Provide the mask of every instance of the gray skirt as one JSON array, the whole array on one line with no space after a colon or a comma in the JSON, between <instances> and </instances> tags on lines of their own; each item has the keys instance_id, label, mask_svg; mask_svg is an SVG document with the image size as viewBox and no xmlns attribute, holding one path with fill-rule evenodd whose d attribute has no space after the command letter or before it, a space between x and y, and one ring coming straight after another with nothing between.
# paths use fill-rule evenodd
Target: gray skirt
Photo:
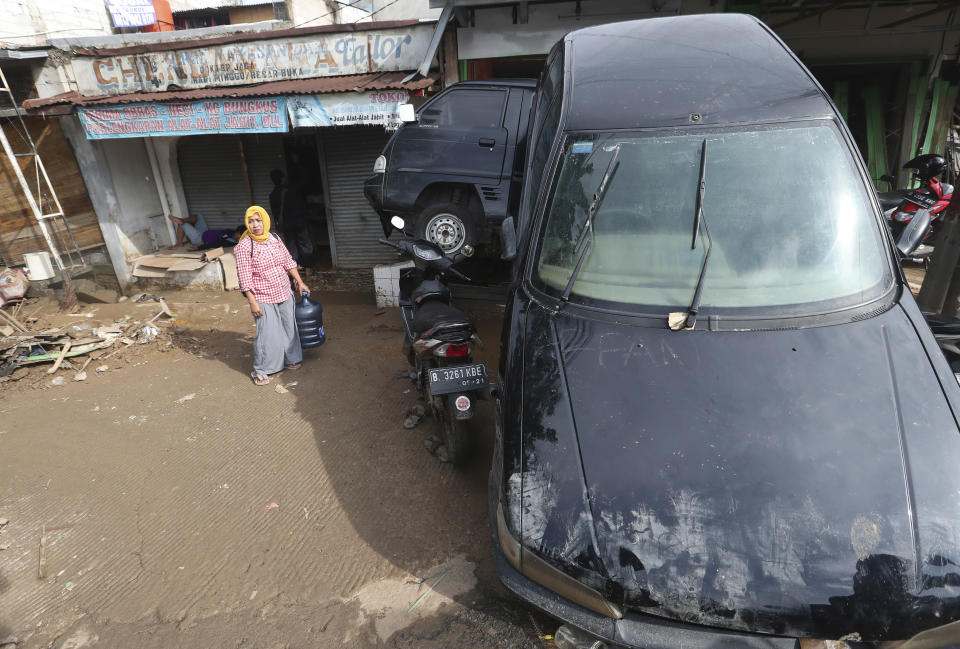
<instances>
[{"instance_id":1,"label":"gray skirt","mask_svg":"<svg viewBox=\"0 0 960 649\"><path fill-rule=\"evenodd\" d=\"M292 294L286 301L277 304L259 303L264 315L255 318L256 334L254 342L254 358L253 373L272 374L278 372L288 365L302 362L302 354L294 312L295 302Z\"/></svg>"}]
</instances>

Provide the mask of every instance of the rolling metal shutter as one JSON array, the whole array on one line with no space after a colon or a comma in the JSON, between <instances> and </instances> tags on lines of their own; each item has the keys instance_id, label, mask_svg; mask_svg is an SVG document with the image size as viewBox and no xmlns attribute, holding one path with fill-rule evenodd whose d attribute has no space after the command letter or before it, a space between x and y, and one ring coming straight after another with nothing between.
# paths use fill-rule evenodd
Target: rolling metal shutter
<instances>
[{"instance_id":1,"label":"rolling metal shutter","mask_svg":"<svg viewBox=\"0 0 960 649\"><path fill-rule=\"evenodd\" d=\"M282 136L277 134L250 134L242 136L244 150L254 203L263 207L273 216L270 206L269 196L274 186L269 174L272 169L286 170L286 166Z\"/></svg>"},{"instance_id":2,"label":"rolling metal shutter","mask_svg":"<svg viewBox=\"0 0 960 649\"><path fill-rule=\"evenodd\" d=\"M231 228L243 223L244 213L250 204L240 152L240 142L237 135L185 136L179 150L178 157L182 184L190 212L202 214L209 228ZM243 135L243 148L254 202L270 211L269 194L273 187L268 172L275 167L283 168L283 150L282 135Z\"/></svg>"},{"instance_id":3,"label":"rolling metal shutter","mask_svg":"<svg viewBox=\"0 0 960 649\"><path fill-rule=\"evenodd\" d=\"M320 129L329 197L328 202L332 220L332 244L335 249L337 268L369 268L380 263L389 263L397 260L395 251L378 243L378 239L383 237L382 227L378 216L363 196L363 182L371 175L374 161L381 153L390 136L382 127L370 126L358 126Z\"/></svg>"}]
</instances>

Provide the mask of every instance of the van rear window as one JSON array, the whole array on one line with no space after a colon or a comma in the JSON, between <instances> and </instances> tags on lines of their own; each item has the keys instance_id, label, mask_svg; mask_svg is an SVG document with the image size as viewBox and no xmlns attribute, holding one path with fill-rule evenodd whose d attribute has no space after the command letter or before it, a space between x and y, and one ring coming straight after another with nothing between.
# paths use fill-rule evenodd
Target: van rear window
<instances>
[{"instance_id":1,"label":"van rear window","mask_svg":"<svg viewBox=\"0 0 960 649\"><path fill-rule=\"evenodd\" d=\"M495 89L490 90L462 88L449 91L432 102L421 111L419 118L419 125L425 127L480 128L495 128L500 126L506 95L505 90Z\"/></svg>"},{"instance_id":2,"label":"van rear window","mask_svg":"<svg viewBox=\"0 0 960 649\"><path fill-rule=\"evenodd\" d=\"M701 307L719 309L760 309L804 305L832 308L858 304L880 296L893 282L884 241L865 187L840 135L829 121L798 124L691 132L573 134L567 138L549 199L536 271L539 286L551 293L563 295L578 262L582 265L569 292L571 301L607 302L684 309L692 301L707 247L707 229L695 225L703 140L707 140L702 216L713 242L710 262L705 272ZM591 203L615 153L618 157L607 180L607 190L595 206L591 233L584 232Z\"/></svg>"}]
</instances>

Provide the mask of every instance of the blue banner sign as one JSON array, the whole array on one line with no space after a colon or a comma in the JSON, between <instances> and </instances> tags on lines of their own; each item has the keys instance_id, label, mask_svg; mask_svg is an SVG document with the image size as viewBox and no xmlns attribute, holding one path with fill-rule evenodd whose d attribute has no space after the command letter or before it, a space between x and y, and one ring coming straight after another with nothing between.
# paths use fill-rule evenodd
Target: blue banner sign
<instances>
[{"instance_id":1,"label":"blue banner sign","mask_svg":"<svg viewBox=\"0 0 960 649\"><path fill-rule=\"evenodd\" d=\"M214 99L183 103L160 103L150 102L125 105L77 109L88 139L108 139L132 137L151 137L208 134L287 132L289 127L285 96L247 99Z\"/></svg>"}]
</instances>

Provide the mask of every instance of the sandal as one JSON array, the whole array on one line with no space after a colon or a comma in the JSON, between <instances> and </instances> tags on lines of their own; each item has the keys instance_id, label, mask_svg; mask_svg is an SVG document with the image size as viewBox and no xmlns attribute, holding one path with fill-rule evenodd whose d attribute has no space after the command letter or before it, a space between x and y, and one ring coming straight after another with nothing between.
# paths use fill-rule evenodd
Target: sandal
<instances>
[{"instance_id":1,"label":"sandal","mask_svg":"<svg viewBox=\"0 0 960 649\"><path fill-rule=\"evenodd\" d=\"M285 369L290 370L297 370L301 368L302 367L302 363L292 363L294 364L289 364L285 365Z\"/></svg>"},{"instance_id":2,"label":"sandal","mask_svg":"<svg viewBox=\"0 0 960 649\"><path fill-rule=\"evenodd\" d=\"M266 385L270 382L270 378L267 375L255 373L250 374L253 383L258 386L262 386Z\"/></svg>"}]
</instances>

